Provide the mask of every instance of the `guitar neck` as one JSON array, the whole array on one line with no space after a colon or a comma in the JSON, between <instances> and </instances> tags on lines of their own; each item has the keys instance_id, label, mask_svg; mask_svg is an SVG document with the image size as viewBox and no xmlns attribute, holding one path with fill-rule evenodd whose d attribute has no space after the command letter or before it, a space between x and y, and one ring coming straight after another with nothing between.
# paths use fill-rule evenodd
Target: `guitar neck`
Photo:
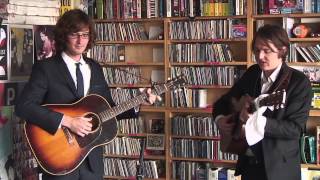
<instances>
[{"instance_id":1,"label":"guitar neck","mask_svg":"<svg viewBox=\"0 0 320 180\"><path fill-rule=\"evenodd\" d=\"M103 111L99 113L100 117L103 117L102 122L108 121L108 120L113 118L120 114L141 104L148 98L147 92L145 91L144 90L141 94L121 104L117 105L113 107ZM184 84L186 81L184 76L181 76L164 84L159 85L159 84L153 86L152 93L152 94L157 95L159 95L171 89L173 89L181 85L179 84Z\"/></svg>"},{"instance_id":2,"label":"guitar neck","mask_svg":"<svg viewBox=\"0 0 320 180\"><path fill-rule=\"evenodd\" d=\"M126 102L115 106L100 113L99 113L103 119L102 121L106 121L115 117L120 114L133 108L143 103L147 97L147 95L145 92L134 98L127 101Z\"/></svg>"}]
</instances>

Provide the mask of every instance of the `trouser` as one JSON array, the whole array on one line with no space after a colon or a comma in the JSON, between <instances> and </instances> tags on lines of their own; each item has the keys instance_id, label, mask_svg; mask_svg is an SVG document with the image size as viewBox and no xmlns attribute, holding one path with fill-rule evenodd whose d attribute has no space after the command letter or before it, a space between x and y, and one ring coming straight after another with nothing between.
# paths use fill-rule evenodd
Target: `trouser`
<instances>
[{"instance_id":1,"label":"trouser","mask_svg":"<svg viewBox=\"0 0 320 180\"><path fill-rule=\"evenodd\" d=\"M245 156L243 165L242 167L241 180L267 180L267 177L265 169L264 162L258 162L256 158L251 156Z\"/></svg>"}]
</instances>

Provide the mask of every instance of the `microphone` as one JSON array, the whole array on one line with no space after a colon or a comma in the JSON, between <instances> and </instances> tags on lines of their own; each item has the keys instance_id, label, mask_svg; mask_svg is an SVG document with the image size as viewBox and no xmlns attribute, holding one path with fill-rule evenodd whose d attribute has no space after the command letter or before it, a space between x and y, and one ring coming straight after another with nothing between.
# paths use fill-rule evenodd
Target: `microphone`
<instances>
[{"instance_id":1,"label":"microphone","mask_svg":"<svg viewBox=\"0 0 320 180\"><path fill-rule=\"evenodd\" d=\"M143 137L140 142L140 151L139 162L137 164L136 179L137 180L143 180L144 174L144 156L145 144L145 140Z\"/></svg>"}]
</instances>

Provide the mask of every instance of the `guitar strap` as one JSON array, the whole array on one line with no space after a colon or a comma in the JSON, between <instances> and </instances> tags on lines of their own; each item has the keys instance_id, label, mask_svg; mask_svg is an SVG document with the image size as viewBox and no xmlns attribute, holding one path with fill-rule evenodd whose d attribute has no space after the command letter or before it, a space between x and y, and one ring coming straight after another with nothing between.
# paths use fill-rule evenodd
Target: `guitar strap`
<instances>
[{"instance_id":1,"label":"guitar strap","mask_svg":"<svg viewBox=\"0 0 320 180\"><path fill-rule=\"evenodd\" d=\"M282 89L287 90L292 73L292 69L290 68L286 65L285 65L282 76L280 78L279 82L276 83L274 87L273 85L268 91L269 94L273 92L282 90L284 90Z\"/></svg>"}]
</instances>

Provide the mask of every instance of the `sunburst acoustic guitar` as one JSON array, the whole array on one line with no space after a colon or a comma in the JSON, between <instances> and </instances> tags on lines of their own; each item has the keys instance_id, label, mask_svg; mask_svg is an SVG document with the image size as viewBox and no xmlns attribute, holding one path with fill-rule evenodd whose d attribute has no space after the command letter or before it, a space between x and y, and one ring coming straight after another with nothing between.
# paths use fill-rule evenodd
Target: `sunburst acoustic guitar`
<instances>
[{"instance_id":1,"label":"sunburst acoustic guitar","mask_svg":"<svg viewBox=\"0 0 320 180\"><path fill-rule=\"evenodd\" d=\"M57 175L64 175L69 173L76 169L93 149L111 142L117 136L117 123L116 116L146 101L147 96L146 92L142 92L141 94L132 99L122 104L111 107L105 99L98 95L89 95L72 104L58 104L42 105L54 111L60 112L69 116L75 117L79 116L92 117L92 131L84 137L78 136L65 127L59 128L55 134L53 135L35 125L29 123L25 123L24 128L28 143L37 161L44 171L50 174ZM185 84L185 77L181 76L164 84L156 85L152 88L152 92L157 95L159 95L169 90L173 90Z\"/></svg>"}]
</instances>

